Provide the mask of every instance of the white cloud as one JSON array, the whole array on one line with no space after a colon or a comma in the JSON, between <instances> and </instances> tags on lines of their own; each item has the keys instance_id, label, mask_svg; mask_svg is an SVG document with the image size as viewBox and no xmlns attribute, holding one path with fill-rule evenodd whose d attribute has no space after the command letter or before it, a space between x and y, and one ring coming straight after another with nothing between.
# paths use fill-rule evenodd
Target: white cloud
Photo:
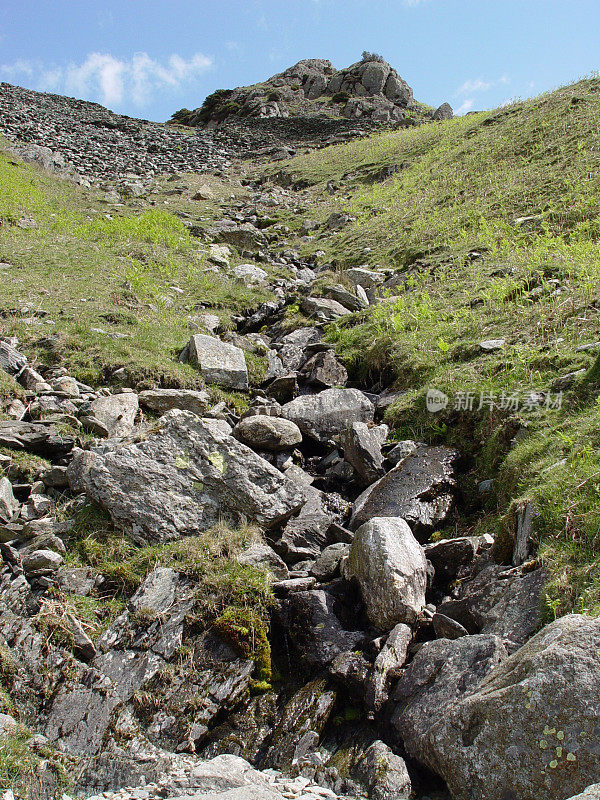
<instances>
[{"instance_id":1,"label":"white cloud","mask_svg":"<svg viewBox=\"0 0 600 800\"><path fill-rule=\"evenodd\" d=\"M460 115L468 113L473 107L474 103L474 99L466 99L462 104L455 112L456 115Z\"/></svg>"},{"instance_id":2,"label":"white cloud","mask_svg":"<svg viewBox=\"0 0 600 800\"><path fill-rule=\"evenodd\" d=\"M454 96L458 97L462 95L478 92L486 92L496 86L501 84L504 85L510 83L510 78L505 73L497 79L490 81L486 81L480 78L466 80L457 90Z\"/></svg>"},{"instance_id":3,"label":"white cloud","mask_svg":"<svg viewBox=\"0 0 600 800\"><path fill-rule=\"evenodd\" d=\"M166 88L177 90L184 84L194 79L212 66L212 59L200 53L196 53L188 60L177 54L171 55L165 64L153 59L145 52L136 53L128 60L119 59L110 54L94 52L89 54L82 63L48 67L43 64L21 60L0 66L0 76L13 80L26 77L35 84L35 88L72 94L87 99L98 100L108 106L118 105L129 98L138 106L145 105L154 91Z\"/></svg>"},{"instance_id":4,"label":"white cloud","mask_svg":"<svg viewBox=\"0 0 600 800\"><path fill-rule=\"evenodd\" d=\"M34 66L32 62L24 59L19 59L11 64L4 64L0 66L0 74L9 78L12 77L16 77L19 75L23 75L32 76L34 73Z\"/></svg>"}]
</instances>

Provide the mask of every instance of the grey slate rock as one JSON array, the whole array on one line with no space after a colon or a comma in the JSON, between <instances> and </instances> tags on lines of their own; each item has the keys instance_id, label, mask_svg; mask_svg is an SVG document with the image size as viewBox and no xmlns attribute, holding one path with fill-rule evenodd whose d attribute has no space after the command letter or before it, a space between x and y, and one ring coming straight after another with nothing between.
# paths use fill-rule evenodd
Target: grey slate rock
<instances>
[{"instance_id":1,"label":"grey slate rock","mask_svg":"<svg viewBox=\"0 0 600 800\"><path fill-rule=\"evenodd\" d=\"M28 451L49 458L59 458L68 454L72 449L74 445L73 437L61 434L51 425L46 424L11 421L0 421L0 445Z\"/></svg>"},{"instance_id":2,"label":"grey slate rock","mask_svg":"<svg viewBox=\"0 0 600 800\"><path fill-rule=\"evenodd\" d=\"M344 458L356 471L362 484L368 486L376 481L386 473L383 464L384 459L381 450L382 445L386 440L389 428L385 425L370 427L364 422L355 422L350 424L342 435L341 442L344 452Z\"/></svg>"},{"instance_id":3,"label":"grey slate rock","mask_svg":"<svg viewBox=\"0 0 600 800\"><path fill-rule=\"evenodd\" d=\"M14 495L11 483L6 477L0 477L0 522L10 522L19 509L20 505Z\"/></svg>"},{"instance_id":4,"label":"grey slate rock","mask_svg":"<svg viewBox=\"0 0 600 800\"><path fill-rule=\"evenodd\" d=\"M85 489L89 497L108 511L117 524L133 527L134 533L144 539L156 541L171 539L205 530L223 518L239 520L243 517L268 528L281 523L301 508L305 500L303 492L279 471L229 434L229 426L218 420L201 419L187 411L174 410L167 412L141 441L128 443L110 442L94 451L79 451L69 467L70 482L75 491Z\"/></svg>"},{"instance_id":5,"label":"grey slate rock","mask_svg":"<svg viewBox=\"0 0 600 800\"><path fill-rule=\"evenodd\" d=\"M286 419L262 415L245 417L237 424L233 431L234 436L245 444L259 450L265 450L277 452L291 449L302 442L302 433L295 423Z\"/></svg>"},{"instance_id":6,"label":"grey slate rock","mask_svg":"<svg viewBox=\"0 0 600 800\"><path fill-rule=\"evenodd\" d=\"M236 558L237 562L241 564L253 566L267 571L278 581L283 581L289 579L289 571L285 563L270 546L264 543L258 543L250 546Z\"/></svg>"},{"instance_id":7,"label":"grey slate rock","mask_svg":"<svg viewBox=\"0 0 600 800\"><path fill-rule=\"evenodd\" d=\"M159 388L141 391L139 394L139 403L146 408L162 414L172 409L177 409L189 411L199 416L203 415L210 404L210 394L206 391L200 391L185 389L164 389Z\"/></svg>"},{"instance_id":8,"label":"grey slate rock","mask_svg":"<svg viewBox=\"0 0 600 800\"><path fill-rule=\"evenodd\" d=\"M475 795L483 800L554 800L573 796L600 779L600 743L598 733L600 725L600 684L598 680L600 661L600 620L572 614L547 626L515 653L488 673L480 683L448 706L423 735L422 746L428 765L445 779L455 800L470 800ZM454 646L463 646L466 638L456 641Z\"/></svg>"}]
</instances>

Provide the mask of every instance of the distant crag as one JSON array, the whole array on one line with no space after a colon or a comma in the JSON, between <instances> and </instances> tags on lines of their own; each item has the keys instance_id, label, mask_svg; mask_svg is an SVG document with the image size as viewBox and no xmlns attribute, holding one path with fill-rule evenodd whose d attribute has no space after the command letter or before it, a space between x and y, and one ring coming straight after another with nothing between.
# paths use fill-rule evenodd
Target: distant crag
<instances>
[{"instance_id":1,"label":"distant crag","mask_svg":"<svg viewBox=\"0 0 600 800\"><path fill-rule=\"evenodd\" d=\"M412 89L381 56L364 52L362 60L345 69L337 70L328 59L306 59L264 82L245 87L219 90L208 96L201 107L193 111L184 108L173 115L173 121L186 125L214 127L240 117L265 119L303 117L317 117L334 119L363 120L384 123L399 123L404 120L416 122L429 120L441 114L414 101ZM451 116L452 112L448 104L444 104L444 116Z\"/></svg>"}]
</instances>

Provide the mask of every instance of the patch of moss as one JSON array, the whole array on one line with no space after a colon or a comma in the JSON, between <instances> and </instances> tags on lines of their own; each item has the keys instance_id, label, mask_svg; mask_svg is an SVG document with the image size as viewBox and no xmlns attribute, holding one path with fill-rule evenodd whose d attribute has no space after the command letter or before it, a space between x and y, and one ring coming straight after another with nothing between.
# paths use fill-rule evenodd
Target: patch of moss
<instances>
[{"instance_id":1,"label":"patch of moss","mask_svg":"<svg viewBox=\"0 0 600 800\"><path fill-rule=\"evenodd\" d=\"M271 688L269 683L272 677L271 658L271 649L268 637L268 626L264 619L250 609L230 606L216 619L212 628L243 657L254 661L257 681L254 688L258 691L266 691Z\"/></svg>"}]
</instances>

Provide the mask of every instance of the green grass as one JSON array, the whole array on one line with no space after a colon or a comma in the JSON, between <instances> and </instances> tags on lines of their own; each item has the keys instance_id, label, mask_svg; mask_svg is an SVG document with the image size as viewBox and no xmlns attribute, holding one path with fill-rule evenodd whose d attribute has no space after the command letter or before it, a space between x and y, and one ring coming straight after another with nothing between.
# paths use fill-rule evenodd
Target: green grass
<instances>
[{"instance_id":1,"label":"green grass","mask_svg":"<svg viewBox=\"0 0 600 800\"><path fill-rule=\"evenodd\" d=\"M392 385L406 393L386 414L394 438L411 438L457 445L472 466L462 480L466 511L457 526L458 533L489 530L509 546L515 525L514 511L520 502L531 499L537 511L534 528L540 559L550 572L545 606L549 617L573 611L600 613L600 576L597 564L600 529L599 380L593 363L598 352L577 351L579 345L600 341L600 319L597 289L600 282L600 79L593 77L530 101L437 124L376 136L300 156L285 165L294 180L306 183L317 210L309 215L322 220L336 208L354 214L357 220L334 235L304 245L304 251L323 249L336 270L322 280L339 283L345 268L366 263L394 270L397 280L384 303L329 327L328 335L355 378L366 388ZM500 409L502 393L542 391L557 397L554 382L561 376L579 369L589 370L589 379L565 388L561 409ZM433 415L425 409L425 393L430 386L446 392L452 400L447 411ZM495 478L495 495L482 508L474 490L478 479ZM472 392L476 402L473 412L452 409L458 392ZM505 338L504 349L486 354L479 346L480 340ZM399 164L403 169L383 182L376 178L383 167ZM333 198L324 190L328 181L339 183L344 200ZM495 408L478 408L480 394L495 395ZM514 221L524 216L535 216L530 228Z\"/></svg>"},{"instance_id":2,"label":"green grass","mask_svg":"<svg viewBox=\"0 0 600 800\"><path fill-rule=\"evenodd\" d=\"M11 790L18 800L27 800L38 795L40 780L39 776L42 770L46 773L46 779L50 778L50 772L54 772L54 779L56 786L56 797L69 788L69 784L64 766L60 762L60 758L48 748L43 750L39 755L31 750L27 743L31 736L31 732L24 727L20 727L13 732L0 736L0 788L3 792Z\"/></svg>"},{"instance_id":3,"label":"green grass","mask_svg":"<svg viewBox=\"0 0 600 800\"><path fill-rule=\"evenodd\" d=\"M225 328L231 327L231 316L255 307L272 296L266 289L248 287L208 267L206 248L191 235L178 214L201 221L195 216L201 209L208 214L208 222L217 215L218 204L204 205L185 197L165 198L160 184L154 199L109 208L98 193L81 189L22 163L0 151L0 260L9 262L11 280L5 283L0 301L0 332L18 336L31 358L37 356L42 364L57 363L65 366L82 381L96 384L106 382L115 370L125 367L128 385L202 387L200 373L176 360L193 330L193 318L203 313L218 313ZM14 223L23 215L32 215L39 227L25 230ZM195 175L189 179L191 193L196 183ZM149 202L164 206L150 207Z\"/></svg>"}]
</instances>

